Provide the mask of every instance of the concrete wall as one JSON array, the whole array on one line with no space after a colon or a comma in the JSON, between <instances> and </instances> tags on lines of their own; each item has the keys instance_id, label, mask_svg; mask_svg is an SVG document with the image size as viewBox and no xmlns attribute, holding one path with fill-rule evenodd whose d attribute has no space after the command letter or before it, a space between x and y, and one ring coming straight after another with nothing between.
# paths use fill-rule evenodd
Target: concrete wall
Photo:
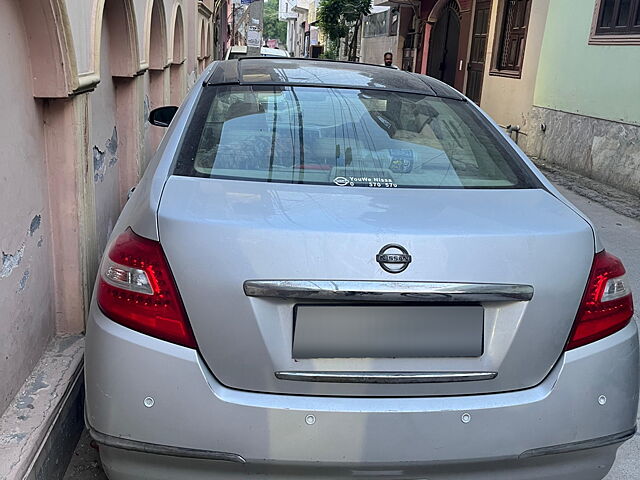
<instances>
[{"instance_id":1,"label":"concrete wall","mask_svg":"<svg viewBox=\"0 0 640 480\"><path fill-rule=\"evenodd\" d=\"M129 190L140 178L164 131L146 123L150 109L171 102L178 105L191 85L195 84L197 68L203 69L211 60L213 46L211 0L201 4L196 0L1 0L0 9L0 54L4 67L0 69L0 101L7 113L0 117L0 327L0 413L4 411L54 335L82 332L99 259ZM204 31L205 45L198 41Z\"/></svg>"},{"instance_id":2,"label":"concrete wall","mask_svg":"<svg viewBox=\"0 0 640 480\"><path fill-rule=\"evenodd\" d=\"M385 52L393 52L394 64L399 66L402 59L402 44L399 45L399 37L397 36L387 36L365 37L362 38L361 49L361 62L375 64L384 64L384 59L383 57Z\"/></svg>"},{"instance_id":3,"label":"concrete wall","mask_svg":"<svg viewBox=\"0 0 640 480\"><path fill-rule=\"evenodd\" d=\"M544 38L534 100L536 106L613 121L628 123L640 126L640 47L631 45L589 45L588 40L594 12L595 0L584 0L577 2L556 1L551 3Z\"/></svg>"},{"instance_id":4,"label":"concrete wall","mask_svg":"<svg viewBox=\"0 0 640 480\"><path fill-rule=\"evenodd\" d=\"M29 55L24 24L18 2L3 0L0 4L0 57L4 65L0 70L0 102L5 112L0 117L0 260L0 413L4 410L38 360L41 352L54 332L51 220L49 209L42 102L33 98L31 88L32 79L30 65L24 61Z\"/></svg>"},{"instance_id":5,"label":"concrete wall","mask_svg":"<svg viewBox=\"0 0 640 480\"><path fill-rule=\"evenodd\" d=\"M366 37L362 34L360 51L361 61L365 63L380 64L384 64L384 52L393 52L393 63L399 68L403 68L403 49L406 37L410 29L413 19L413 9L405 7L400 7L398 12L397 35L387 35L371 37ZM378 13L382 11L388 11L389 7L374 7L371 13ZM389 15L388 22L392 21Z\"/></svg>"},{"instance_id":6,"label":"concrete wall","mask_svg":"<svg viewBox=\"0 0 640 480\"><path fill-rule=\"evenodd\" d=\"M550 1L546 0L536 0L532 2L524 55L521 78L512 78L496 75L490 73L494 51L497 47L495 40L497 28L499 23L498 12L501 0L493 0L492 7L481 101L481 107L491 115L498 124L505 125L523 125L526 121L526 117L532 106L542 44ZM561 0L554 3L564 3L572 5L576 2L568 2ZM564 47L560 49L566 54Z\"/></svg>"},{"instance_id":7,"label":"concrete wall","mask_svg":"<svg viewBox=\"0 0 640 480\"><path fill-rule=\"evenodd\" d=\"M521 145L528 155L559 164L574 171L631 193L640 196L640 126L596 118L557 110L534 106L528 116L528 124L529 136L522 138ZM544 132L539 126L544 125Z\"/></svg>"}]
</instances>

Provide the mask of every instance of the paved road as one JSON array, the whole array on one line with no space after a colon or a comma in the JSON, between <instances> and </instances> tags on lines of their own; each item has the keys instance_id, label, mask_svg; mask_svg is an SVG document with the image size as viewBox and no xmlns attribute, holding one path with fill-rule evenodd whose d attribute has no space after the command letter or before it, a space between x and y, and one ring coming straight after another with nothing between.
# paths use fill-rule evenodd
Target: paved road
<instances>
[{"instance_id":1,"label":"paved road","mask_svg":"<svg viewBox=\"0 0 640 480\"><path fill-rule=\"evenodd\" d=\"M628 271L628 276L636 296L636 307L640 312L640 221L633 218L640 218L640 211L635 212L635 206L638 199L616 191L604 196L601 190L597 192L590 188L592 182L588 181L583 182L574 175L566 175L556 169L547 172L549 177L569 200L586 214L595 224L606 249L622 259ZM100 468L97 451L90 447L90 441L85 432L78 445L66 474L63 480L108 480ZM605 480L634 480L640 478L640 435L637 435L620 449L613 468ZM615 211L631 214L631 218ZM633 205L634 211L629 211L629 205Z\"/></svg>"},{"instance_id":2,"label":"paved road","mask_svg":"<svg viewBox=\"0 0 640 480\"><path fill-rule=\"evenodd\" d=\"M66 472L63 480L108 480L101 467L97 449L91 446L91 439L86 430L85 430L82 435L74 452L71 460Z\"/></svg>"}]
</instances>

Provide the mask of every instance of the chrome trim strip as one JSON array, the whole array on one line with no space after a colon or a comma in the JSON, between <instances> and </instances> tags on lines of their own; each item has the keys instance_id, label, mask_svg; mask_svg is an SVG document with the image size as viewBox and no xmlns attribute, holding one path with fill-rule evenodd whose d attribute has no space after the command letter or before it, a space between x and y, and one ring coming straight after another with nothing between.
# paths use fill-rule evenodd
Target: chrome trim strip
<instances>
[{"instance_id":1,"label":"chrome trim strip","mask_svg":"<svg viewBox=\"0 0 640 480\"><path fill-rule=\"evenodd\" d=\"M241 456L237 454L197 449L179 447L155 444L137 441L116 437L98 432L86 424L91 437L98 443L110 447L136 452L177 457L221 461L243 464L247 461Z\"/></svg>"},{"instance_id":2,"label":"chrome trim strip","mask_svg":"<svg viewBox=\"0 0 640 480\"><path fill-rule=\"evenodd\" d=\"M325 280L246 280L243 286L245 294L250 297L272 297L286 299L311 300L353 301L406 302L434 302L438 303L455 302L525 301L532 300L534 289L531 285L508 284L417 282L326 280Z\"/></svg>"},{"instance_id":3,"label":"chrome trim strip","mask_svg":"<svg viewBox=\"0 0 640 480\"><path fill-rule=\"evenodd\" d=\"M274 373L279 380L334 383L357 383L380 384L438 383L477 381L494 379L497 375L497 372L354 372L323 372L301 371L279 371Z\"/></svg>"},{"instance_id":4,"label":"chrome trim strip","mask_svg":"<svg viewBox=\"0 0 640 480\"><path fill-rule=\"evenodd\" d=\"M587 440L534 449L528 450L519 455L519 459L528 458L546 455L565 453L582 450L591 449L621 443L629 439L635 435L637 427L635 425L634 428L619 433Z\"/></svg>"}]
</instances>

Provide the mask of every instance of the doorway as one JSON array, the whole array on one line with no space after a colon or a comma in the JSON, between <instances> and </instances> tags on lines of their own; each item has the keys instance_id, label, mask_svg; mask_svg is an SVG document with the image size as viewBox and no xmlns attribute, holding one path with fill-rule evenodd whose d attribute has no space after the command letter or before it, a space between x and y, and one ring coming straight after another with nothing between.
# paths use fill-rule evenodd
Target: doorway
<instances>
[{"instance_id":1,"label":"doorway","mask_svg":"<svg viewBox=\"0 0 640 480\"><path fill-rule=\"evenodd\" d=\"M466 90L466 95L476 104L480 103L484 73L487 42L491 7L491 0L478 0L476 4L472 34L472 42L468 65L468 74Z\"/></svg>"},{"instance_id":2,"label":"doorway","mask_svg":"<svg viewBox=\"0 0 640 480\"><path fill-rule=\"evenodd\" d=\"M431 32L428 57L427 70L427 74L453 86L455 80L460 29L460 24L459 7L456 0L451 0L447 4L441 11L440 15Z\"/></svg>"}]
</instances>

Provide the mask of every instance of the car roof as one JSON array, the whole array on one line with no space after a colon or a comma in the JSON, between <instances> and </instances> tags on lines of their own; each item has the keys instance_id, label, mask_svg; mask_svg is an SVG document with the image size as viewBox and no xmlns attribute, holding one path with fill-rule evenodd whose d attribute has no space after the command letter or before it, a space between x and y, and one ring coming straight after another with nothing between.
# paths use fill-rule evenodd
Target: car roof
<instances>
[{"instance_id":1,"label":"car roof","mask_svg":"<svg viewBox=\"0 0 640 480\"><path fill-rule=\"evenodd\" d=\"M244 85L280 85L370 89L412 93L464 100L464 96L450 86L430 77L377 65L326 60L279 57L246 57L235 60L219 61L204 84L209 85L233 84Z\"/></svg>"}]
</instances>

